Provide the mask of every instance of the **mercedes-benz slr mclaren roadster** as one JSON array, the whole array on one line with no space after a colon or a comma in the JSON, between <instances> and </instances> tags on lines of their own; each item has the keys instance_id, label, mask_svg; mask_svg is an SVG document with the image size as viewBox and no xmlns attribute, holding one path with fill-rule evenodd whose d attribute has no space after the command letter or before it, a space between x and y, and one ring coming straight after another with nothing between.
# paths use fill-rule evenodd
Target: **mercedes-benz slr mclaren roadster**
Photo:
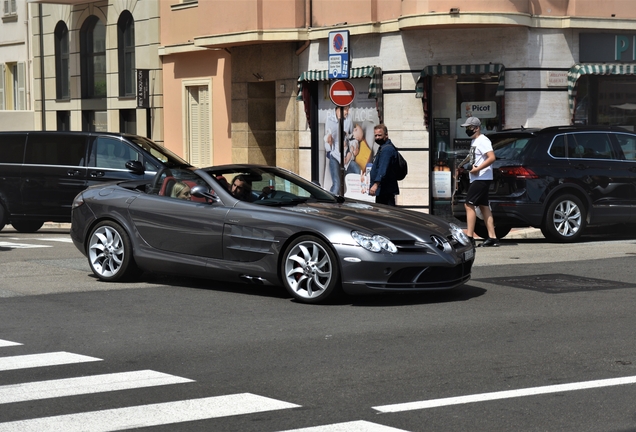
<instances>
[{"instance_id":1,"label":"mercedes-benz slr mclaren roadster","mask_svg":"<svg viewBox=\"0 0 636 432\"><path fill-rule=\"evenodd\" d=\"M85 255L94 274L103 281L122 281L139 275L142 271L181 275L215 280L284 286L296 300L308 303L322 302L342 290L349 294L450 289L469 281L475 252L473 245L458 226L427 214L338 197L293 173L276 167L248 165L227 165L202 169L162 169L152 181L125 181L92 187L79 194L73 202L71 236L77 248Z\"/></svg>"}]
</instances>

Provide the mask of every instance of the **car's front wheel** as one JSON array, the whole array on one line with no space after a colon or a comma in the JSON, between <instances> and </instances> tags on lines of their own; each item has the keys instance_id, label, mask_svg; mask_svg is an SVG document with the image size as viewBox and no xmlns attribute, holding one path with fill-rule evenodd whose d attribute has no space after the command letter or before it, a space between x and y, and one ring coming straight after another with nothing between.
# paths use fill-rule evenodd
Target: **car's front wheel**
<instances>
[{"instance_id":1,"label":"car's front wheel","mask_svg":"<svg viewBox=\"0 0 636 432\"><path fill-rule=\"evenodd\" d=\"M317 303L324 302L335 293L340 282L339 269L334 252L323 240L313 236L301 236L293 241L286 249L283 256L281 272L283 283L288 292L297 300L306 303Z\"/></svg>"},{"instance_id":2,"label":"car's front wheel","mask_svg":"<svg viewBox=\"0 0 636 432\"><path fill-rule=\"evenodd\" d=\"M548 239L560 242L572 242L578 240L585 230L587 223L587 213L582 201L576 195L566 194L558 197L553 200L548 207L545 218L544 223L541 228L543 235Z\"/></svg>"},{"instance_id":3,"label":"car's front wheel","mask_svg":"<svg viewBox=\"0 0 636 432\"><path fill-rule=\"evenodd\" d=\"M100 279L106 281L119 281L128 279L138 274L138 270L132 256L132 248L130 239L127 233L119 224L109 221L104 221L95 226L91 232L87 246L87 255L90 267L94 274Z\"/></svg>"}]
</instances>

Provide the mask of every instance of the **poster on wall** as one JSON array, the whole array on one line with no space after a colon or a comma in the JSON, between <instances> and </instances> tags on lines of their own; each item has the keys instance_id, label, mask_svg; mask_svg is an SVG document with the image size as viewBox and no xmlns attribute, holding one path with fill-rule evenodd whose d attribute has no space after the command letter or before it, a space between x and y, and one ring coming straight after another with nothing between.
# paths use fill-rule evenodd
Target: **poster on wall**
<instances>
[{"instance_id":1,"label":"poster on wall","mask_svg":"<svg viewBox=\"0 0 636 432\"><path fill-rule=\"evenodd\" d=\"M344 197L374 202L376 197L368 195L368 185L371 164L378 146L374 144L373 127L379 122L375 98L368 99L369 78L349 80L355 87L355 98L351 105L343 108L344 116L344 151L343 158L345 170ZM339 119L340 111L331 101L329 95L329 88L330 82L325 82L319 88L319 113L318 117L319 137L319 176L322 187L336 194L340 191L340 177L341 159L339 139Z\"/></svg>"}]
</instances>

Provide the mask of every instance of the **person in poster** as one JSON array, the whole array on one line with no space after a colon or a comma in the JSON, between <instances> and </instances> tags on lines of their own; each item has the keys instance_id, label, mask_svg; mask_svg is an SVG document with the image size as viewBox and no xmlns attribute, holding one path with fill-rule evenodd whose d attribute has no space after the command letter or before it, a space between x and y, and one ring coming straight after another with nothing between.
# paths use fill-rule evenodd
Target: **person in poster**
<instances>
[{"instance_id":1,"label":"person in poster","mask_svg":"<svg viewBox=\"0 0 636 432\"><path fill-rule=\"evenodd\" d=\"M324 143L332 185L330 189L331 193L340 194L340 157L341 159L339 140L339 135L340 107L336 107L328 116L325 123L325 130ZM348 143L348 138L353 131L352 121L349 117L349 105L342 108L344 116L344 136L345 166L347 154L350 153Z\"/></svg>"}]
</instances>

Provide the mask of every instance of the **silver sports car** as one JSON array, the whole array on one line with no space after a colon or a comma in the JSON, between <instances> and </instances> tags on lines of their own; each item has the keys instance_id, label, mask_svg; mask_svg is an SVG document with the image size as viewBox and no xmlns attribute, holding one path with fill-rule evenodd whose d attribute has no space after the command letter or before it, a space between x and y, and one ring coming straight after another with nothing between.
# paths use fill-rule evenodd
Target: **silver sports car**
<instances>
[{"instance_id":1,"label":"silver sports car","mask_svg":"<svg viewBox=\"0 0 636 432\"><path fill-rule=\"evenodd\" d=\"M117 281L128 279L144 271L174 274L225 281L281 285L298 301L309 303L322 302L342 289L349 295L383 291L409 291L451 289L470 280L475 248L458 226L427 214L337 197L292 172L274 167L247 165L228 165L202 169L165 169L157 173L153 181L127 181L91 187L78 195L73 202L71 236L76 246L87 258L92 271L100 280Z\"/></svg>"}]
</instances>

